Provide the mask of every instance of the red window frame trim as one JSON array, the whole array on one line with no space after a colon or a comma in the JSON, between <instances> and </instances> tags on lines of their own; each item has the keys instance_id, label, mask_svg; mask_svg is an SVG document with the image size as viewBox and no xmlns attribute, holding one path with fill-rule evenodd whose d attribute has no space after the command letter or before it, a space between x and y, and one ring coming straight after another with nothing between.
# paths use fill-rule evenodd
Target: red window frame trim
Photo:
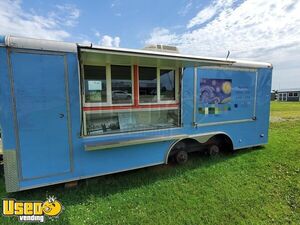
<instances>
[{"instance_id":1,"label":"red window frame trim","mask_svg":"<svg viewBox=\"0 0 300 225\"><path fill-rule=\"evenodd\" d=\"M179 104L177 103L173 104L164 104L146 105L142 105L134 106L136 105L130 106L107 106L89 107L83 107L83 110L86 111L104 110L113 110L130 109L137 109L154 108L158 108L156 109L163 108L169 108L174 107L174 108L179 106Z\"/></svg>"}]
</instances>

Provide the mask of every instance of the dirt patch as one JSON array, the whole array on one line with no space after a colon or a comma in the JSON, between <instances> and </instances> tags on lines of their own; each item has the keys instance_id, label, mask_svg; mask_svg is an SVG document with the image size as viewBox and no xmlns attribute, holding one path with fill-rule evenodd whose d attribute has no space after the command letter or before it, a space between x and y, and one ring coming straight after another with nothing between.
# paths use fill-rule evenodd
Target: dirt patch
<instances>
[{"instance_id":1,"label":"dirt patch","mask_svg":"<svg viewBox=\"0 0 300 225\"><path fill-rule=\"evenodd\" d=\"M299 121L300 119L300 118L284 118L276 116L271 116L270 118L270 122L273 123L280 122L295 121Z\"/></svg>"}]
</instances>

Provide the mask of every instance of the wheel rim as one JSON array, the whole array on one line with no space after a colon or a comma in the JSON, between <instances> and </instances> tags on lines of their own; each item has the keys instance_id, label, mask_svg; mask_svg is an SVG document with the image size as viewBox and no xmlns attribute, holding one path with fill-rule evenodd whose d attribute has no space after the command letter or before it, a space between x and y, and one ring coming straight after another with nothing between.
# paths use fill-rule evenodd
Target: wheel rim
<instances>
[{"instance_id":1,"label":"wheel rim","mask_svg":"<svg viewBox=\"0 0 300 225\"><path fill-rule=\"evenodd\" d=\"M210 147L209 152L211 156L215 156L219 154L220 150L218 146L217 145L213 145L211 146Z\"/></svg>"},{"instance_id":2,"label":"wheel rim","mask_svg":"<svg viewBox=\"0 0 300 225\"><path fill-rule=\"evenodd\" d=\"M188 158L188 156L186 152L184 151L180 151L176 156L176 158L177 162L182 164L183 163L187 162Z\"/></svg>"}]
</instances>

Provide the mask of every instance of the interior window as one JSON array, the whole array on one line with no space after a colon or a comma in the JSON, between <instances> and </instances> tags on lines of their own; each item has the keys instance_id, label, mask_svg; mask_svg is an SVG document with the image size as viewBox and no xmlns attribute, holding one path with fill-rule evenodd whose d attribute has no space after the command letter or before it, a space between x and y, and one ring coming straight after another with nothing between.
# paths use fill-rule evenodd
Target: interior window
<instances>
[{"instance_id":1,"label":"interior window","mask_svg":"<svg viewBox=\"0 0 300 225\"><path fill-rule=\"evenodd\" d=\"M84 65L85 95L85 102L88 103L107 102L106 83L106 67L104 66L98 66Z\"/></svg>"},{"instance_id":2,"label":"interior window","mask_svg":"<svg viewBox=\"0 0 300 225\"><path fill-rule=\"evenodd\" d=\"M179 126L179 116L178 109L168 109L164 110L160 109L154 109L150 111L148 110L144 110L121 112L109 112L87 113L86 116L86 131L87 135L94 135L125 132L149 130L153 129L170 128Z\"/></svg>"},{"instance_id":3,"label":"interior window","mask_svg":"<svg viewBox=\"0 0 300 225\"><path fill-rule=\"evenodd\" d=\"M112 103L115 104L125 104L132 103L132 83L131 70L131 66L122 66L112 65L111 68L111 72L112 92Z\"/></svg>"},{"instance_id":4,"label":"interior window","mask_svg":"<svg viewBox=\"0 0 300 225\"><path fill-rule=\"evenodd\" d=\"M148 103L157 102L157 69L154 67L139 67L139 101L142 103Z\"/></svg>"},{"instance_id":5,"label":"interior window","mask_svg":"<svg viewBox=\"0 0 300 225\"><path fill-rule=\"evenodd\" d=\"M165 100L175 100L175 70L169 70L164 69L160 70L160 98L162 101Z\"/></svg>"}]
</instances>

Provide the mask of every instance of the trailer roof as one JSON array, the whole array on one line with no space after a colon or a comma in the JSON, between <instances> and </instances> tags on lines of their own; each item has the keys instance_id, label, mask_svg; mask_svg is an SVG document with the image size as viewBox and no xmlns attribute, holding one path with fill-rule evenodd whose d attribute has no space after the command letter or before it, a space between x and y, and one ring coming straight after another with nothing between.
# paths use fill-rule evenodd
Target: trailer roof
<instances>
[{"instance_id":1,"label":"trailer roof","mask_svg":"<svg viewBox=\"0 0 300 225\"><path fill-rule=\"evenodd\" d=\"M178 63L179 62L185 65L214 65L239 67L254 68L272 68L272 64L269 63L240 60L220 58L210 57L205 57L192 55L188 55L176 53L162 52L158 52L146 50L131 49L123 48L106 47L94 45L88 45L72 43L57 41L37 39L20 37L12 36L5 36L5 45L10 47L27 49L40 50L44 50L64 52L77 52L79 48L81 52L88 52L98 54L104 54L113 57L119 56L120 57L126 57L130 56L133 61L138 57L147 58L169 60L174 60Z\"/></svg>"},{"instance_id":2,"label":"trailer roof","mask_svg":"<svg viewBox=\"0 0 300 225\"><path fill-rule=\"evenodd\" d=\"M280 89L276 91L278 92L300 92L300 88L288 88L284 89Z\"/></svg>"}]
</instances>

